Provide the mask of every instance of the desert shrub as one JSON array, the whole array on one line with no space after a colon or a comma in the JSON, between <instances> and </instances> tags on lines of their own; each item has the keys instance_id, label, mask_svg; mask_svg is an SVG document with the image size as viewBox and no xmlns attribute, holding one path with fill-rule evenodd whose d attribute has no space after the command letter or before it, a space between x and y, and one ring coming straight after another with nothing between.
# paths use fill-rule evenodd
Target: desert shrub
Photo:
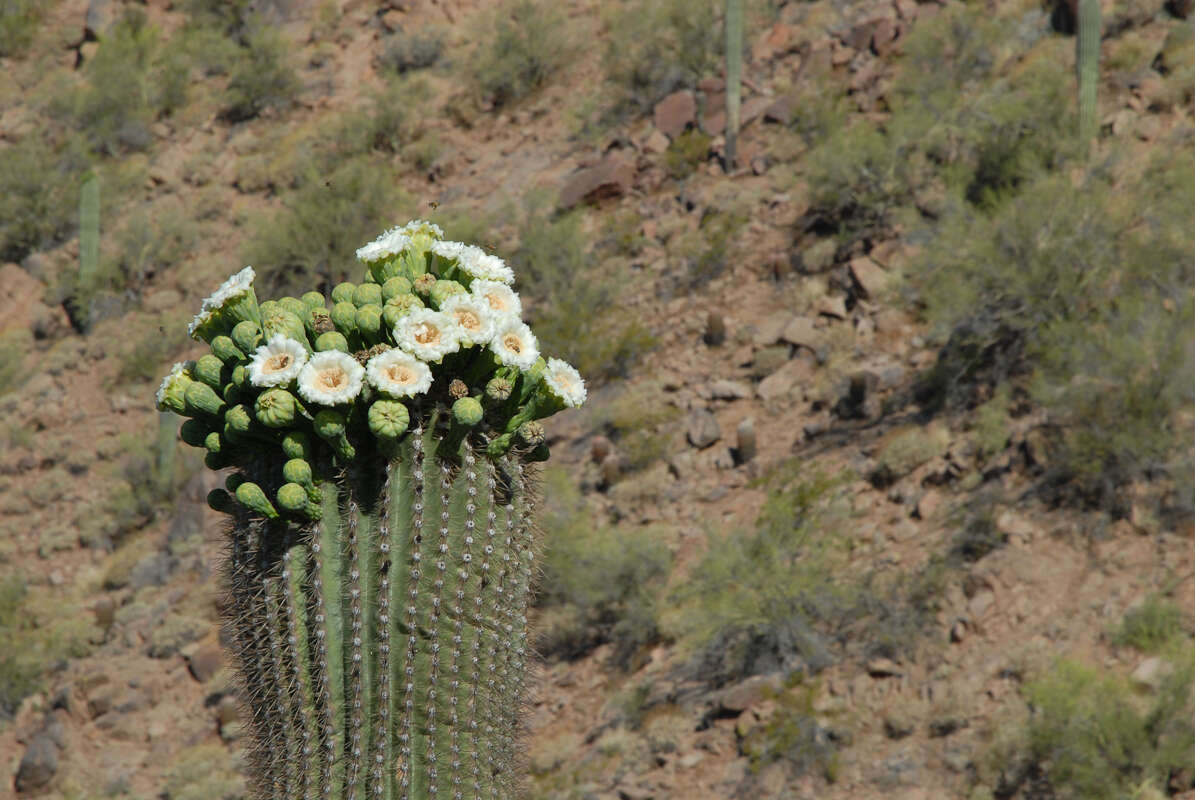
<instances>
[{"instance_id":1,"label":"desert shrub","mask_svg":"<svg viewBox=\"0 0 1195 800\"><path fill-rule=\"evenodd\" d=\"M246 36L243 49L231 71L226 93L225 117L233 122L254 118L268 108L288 106L299 90L299 84L290 60L290 44L277 29L264 25L257 25Z\"/></svg>"},{"instance_id":2,"label":"desert shrub","mask_svg":"<svg viewBox=\"0 0 1195 800\"><path fill-rule=\"evenodd\" d=\"M1147 784L1164 788L1174 773L1195 769L1195 729L1192 685L1195 680L1195 662L1188 647L1171 674L1164 679L1157 692L1142 701L1124 678L1071 660L1061 660L1047 674L1027 684L1023 692L1034 711L1025 732L1024 744L1033 762L1039 765L1059 799L1112 800L1132 795L1134 789Z\"/></svg>"},{"instance_id":3,"label":"desert shrub","mask_svg":"<svg viewBox=\"0 0 1195 800\"><path fill-rule=\"evenodd\" d=\"M433 66L439 59L443 50L444 40L443 32L438 29L430 28L409 32L401 30L386 38L382 46L381 53L378 58L382 66L400 74Z\"/></svg>"},{"instance_id":4,"label":"desert shrub","mask_svg":"<svg viewBox=\"0 0 1195 800\"><path fill-rule=\"evenodd\" d=\"M770 764L781 763L791 775L797 776L817 770L825 780L832 783L837 779L840 768L834 731L823 727L824 715L815 711L814 702L819 690L818 683L804 681L802 673L796 672L787 677L783 690L765 693L776 703L776 710L766 722L744 732L740 749L747 757L752 771L757 772Z\"/></svg>"},{"instance_id":5,"label":"desert shrub","mask_svg":"<svg viewBox=\"0 0 1195 800\"><path fill-rule=\"evenodd\" d=\"M173 800L237 800L245 795L245 784L240 772L239 758L233 755L221 744L203 744L190 747L180 752L165 774L164 793Z\"/></svg>"},{"instance_id":6,"label":"desert shrub","mask_svg":"<svg viewBox=\"0 0 1195 800\"><path fill-rule=\"evenodd\" d=\"M30 253L47 247L63 239L75 226L78 207L79 179L86 168L87 158L77 139L59 143L39 135L29 135L14 144L0 145L0 260L19 261Z\"/></svg>"},{"instance_id":7,"label":"desert shrub","mask_svg":"<svg viewBox=\"0 0 1195 800\"><path fill-rule=\"evenodd\" d=\"M626 111L645 111L676 88L694 86L700 78L714 71L723 55L724 35L718 11L722 4L707 0L625 0L618 3L608 12L609 40L604 60L606 76L614 95L612 99L616 108Z\"/></svg>"},{"instance_id":8,"label":"desert shrub","mask_svg":"<svg viewBox=\"0 0 1195 800\"><path fill-rule=\"evenodd\" d=\"M600 430L614 442L621 459L621 467L629 471L642 470L666 456L673 433L672 423L682 414L679 409L661 402L662 391L658 383L650 382L639 384L608 399L592 403L586 412L588 422L592 428Z\"/></svg>"},{"instance_id":9,"label":"desert shrub","mask_svg":"<svg viewBox=\"0 0 1195 800\"><path fill-rule=\"evenodd\" d=\"M658 639L656 617L659 601L672 559L659 530L612 527L600 524L585 507L583 499L563 471L549 470L546 477L545 505L542 510L540 524L545 536L543 570L536 601L541 610L539 648L545 655L563 658L578 658L604 642L614 643L613 660L623 666L635 650Z\"/></svg>"},{"instance_id":10,"label":"desert shrub","mask_svg":"<svg viewBox=\"0 0 1195 800\"><path fill-rule=\"evenodd\" d=\"M0 397L15 389L29 376L24 368L26 356L32 344L32 336L28 330L10 330L0 333Z\"/></svg>"},{"instance_id":11,"label":"desert shrub","mask_svg":"<svg viewBox=\"0 0 1195 800\"><path fill-rule=\"evenodd\" d=\"M271 292L287 293L318 283L328 287L344 280L360 279L360 266L355 263L352 255L361 244L377 236L378 231L390 227L405 198L388 172L367 156L346 160L332 171L324 173L310 167L301 177L298 188L283 196L281 211L256 218L245 251L245 261L258 268L260 278Z\"/></svg>"},{"instance_id":12,"label":"desert shrub","mask_svg":"<svg viewBox=\"0 0 1195 800\"><path fill-rule=\"evenodd\" d=\"M1182 611L1178 605L1155 594L1147 597L1142 604L1127 611L1122 620L1112 632L1111 640L1116 644L1122 646L1129 646L1146 653L1157 653L1163 650L1182 634Z\"/></svg>"},{"instance_id":13,"label":"desert shrub","mask_svg":"<svg viewBox=\"0 0 1195 800\"><path fill-rule=\"evenodd\" d=\"M1009 441L1008 419L1011 390L1007 384L1002 384L996 388L993 396L976 409L973 425L975 440L975 451L977 459L982 463L991 457L1005 450Z\"/></svg>"},{"instance_id":14,"label":"desert shrub","mask_svg":"<svg viewBox=\"0 0 1195 800\"><path fill-rule=\"evenodd\" d=\"M546 196L533 193L528 196L519 229L519 246L512 259L517 273L535 302L529 316L545 349L572 363L590 380L598 382L625 373L654 342L647 328L637 316L620 307L619 300L630 281L625 265L617 259L602 259L602 253L588 250L580 211L552 219L546 212Z\"/></svg>"},{"instance_id":15,"label":"desert shrub","mask_svg":"<svg viewBox=\"0 0 1195 800\"><path fill-rule=\"evenodd\" d=\"M690 576L669 598L670 615L685 646L693 653L705 679L718 683L787 666L798 657L815 672L829 665L834 660L822 638L827 622L832 628L857 605L858 584L838 579L834 572L845 563L849 545L836 526L847 510L843 506L845 475L831 476L820 473L801 479L786 468L771 479L775 482L752 530L711 534L708 549Z\"/></svg>"},{"instance_id":16,"label":"desert shrub","mask_svg":"<svg viewBox=\"0 0 1195 800\"><path fill-rule=\"evenodd\" d=\"M223 34L238 33L250 20L253 0L184 0L179 5L180 9L187 15L191 26L211 28Z\"/></svg>"},{"instance_id":17,"label":"desert shrub","mask_svg":"<svg viewBox=\"0 0 1195 800\"><path fill-rule=\"evenodd\" d=\"M543 0L505 0L486 20L479 39L483 43L475 58L470 59L469 78L476 92L496 107L519 100L539 88L571 58L573 47L568 18L561 5Z\"/></svg>"},{"instance_id":18,"label":"desert shrub","mask_svg":"<svg viewBox=\"0 0 1195 800\"><path fill-rule=\"evenodd\" d=\"M118 345L119 366L116 377L117 383L153 382L170 363L173 357L185 347L188 341L185 335L185 321L174 314L164 313L152 315L129 315L121 320L122 338Z\"/></svg>"},{"instance_id":19,"label":"desert shrub","mask_svg":"<svg viewBox=\"0 0 1195 800\"><path fill-rule=\"evenodd\" d=\"M710 152L711 137L695 129L688 129L673 140L664 154L663 161L665 169L671 177L678 179L686 178L708 159Z\"/></svg>"},{"instance_id":20,"label":"desert shrub","mask_svg":"<svg viewBox=\"0 0 1195 800\"><path fill-rule=\"evenodd\" d=\"M12 57L21 55L33 41L39 19L38 4L32 0L7 0L0 8L0 57Z\"/></svg>"},{"instance_id":21,"label":"desert shrub","mask_svg":"<svg viewBox=\"0 0 1195 800\"><path fill-rule=\"evenodd\" d=\"M47 588L31 589L18 575L0 579L0 639L7 645L0 649L0 719L9 718L25 697L44 688L44 678L66 659L82 657L90 651L90 639L96 632L88 614L84 614L59 592Z\"/></svg>"}]
</instances>

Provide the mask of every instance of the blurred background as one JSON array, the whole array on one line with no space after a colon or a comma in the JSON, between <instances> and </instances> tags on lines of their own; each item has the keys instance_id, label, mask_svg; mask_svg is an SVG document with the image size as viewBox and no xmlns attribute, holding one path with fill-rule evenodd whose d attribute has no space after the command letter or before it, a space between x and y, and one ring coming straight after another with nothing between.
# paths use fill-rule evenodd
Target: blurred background
<instances>
[{"instance_id":1,"label":"blurred background","mask_svg":"<svg viewBox=\"0 0 1195 800\"><path fill-rule=\"evenodd\" d=\"M219 479L176 442L177 419L156 413L152 393L171 364L199 353L184 333L203 296L248 263L266 296L357 279L353 251L389 227L421 217L508 260L543 349L575 363L590 384L590 403L553 419L540 522L544 547L534 623L542 658L529 708L525 747L530 797L605 800L685 798L1195 798L1195 558L1191 461L1195 255L1195 37L1187 0L947 0L0 0L0 795L80 799L241 799L244 724L219 636L221 521L203 500ZM728 71L727 7L743 12L742 67ZM1097 5L1099 36L1075 36ZM737 132L726 101L741 95Z\"/></svg>"}]
</instances>

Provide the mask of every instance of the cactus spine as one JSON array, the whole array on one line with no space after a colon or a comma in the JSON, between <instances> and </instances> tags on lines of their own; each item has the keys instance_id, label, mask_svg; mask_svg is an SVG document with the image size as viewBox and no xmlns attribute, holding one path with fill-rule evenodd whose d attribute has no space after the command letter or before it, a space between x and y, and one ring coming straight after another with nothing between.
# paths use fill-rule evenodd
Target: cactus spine
<instances>
[{"instance_id":1,"label":"cactus spine","mask_svg":"<svg viewBox=\"0 0 1195 800\"><path fill-rule=\"evenodd\" d=\"M89 172L83 180L80 189L79 212L79 251L78 296L86 298L88 302L96 280L99 262L100 188L98 176L93 172ZM79 309L84 321L89 315L89 309Z\"/></svg>"},{"instance_id":2,"label":"cactus spine","mask_svg":"<svg viewBox=\"0 0 1195 800\"><path fill-rule=\"evenodd\" d=\"M725 146L727 169L734 169L737 156L737 141L740 123L741 81L743 26L742 0L727 0L725 15L726 49L726 100L727 104Z\"/></svg>"},{"instance_id":3,"label":"cactus spine","mask_svg":"<svg viewBox=\"0 0 1195 800\"><path fill-rule=\"evenodd\" d=\"M1098 127L1097 89L1099 74L1099 60L1101 31L1100 0L1078 0L1078 30L1076 38L1076 64L1078 83L1078 108L1080 141L1085 149L1097 135Z\"/></svg>"},{"instance_id":4,"label":"cactus spine","mask_svg":"<svg viewBox=\"0 0 1195 800\"><path fill-rule=\"evenodd\" d=\"M326 314L321 294L257 303L251 267L234 275L208 299L190 327L192 335L209 343L213 353L174 367L157 392L158 408L191 417L179 429L185 443L205 448L208 466L235 469L208 503L231 516L226 564L227 614L251 714L250 783L260 800L421 800L516 796L519 783L515 745L527 655L526 610L531 581L534 463L548 457L541 419L585 401L584 383L574 368L556 359L540 359L534 335L519 319L511 275L501 260L463 244L442 242L434 225L414 223L360 250L370 272L361 286L341 285L331 295L373 301L387 285L395 298L419 284L460 287L428 298L439 310L420 307L361 338L359 314ZM309 337L317 327L367 349L311 351Z\"/></svg>"}]
</instances>

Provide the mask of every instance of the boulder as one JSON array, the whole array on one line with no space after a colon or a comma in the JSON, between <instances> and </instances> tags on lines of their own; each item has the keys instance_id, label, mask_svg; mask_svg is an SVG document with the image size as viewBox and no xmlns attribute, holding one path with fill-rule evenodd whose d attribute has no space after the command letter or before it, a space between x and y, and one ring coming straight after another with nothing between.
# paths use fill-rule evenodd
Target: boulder
<instances>
[{"instance_id":1,"label":"boulder","mask_svg":"<svg viewBox=\"0 0 1195 800\"><path fill-rule=\"evenodd\" d=\"M589 203L610 197L621 196L632 186L635 174L634 165L627 159L619 154L610 154L596 165L577 171L567 182L561 190L558 206L563 210L571 208L583 202Z\"/></svg>"},{"instance_id":2,"label":"boulder","mask_svg":"<svg viewBox=\"0 0 1195 800\"><path fill-rule=\"evenodd\" d=\"M720 428L714 415L708 409L699 409L691 414L687 428L687 438L690 444L699 449L703 449L717 442L721 436Z\"/></svg>"},{"instance_id":3,"label":"boulder","mask_svg":"<svg viewBox=\"0 0 1195 800\"><path fill-rule=\"evenodd\" d=\"M667 96L656 105L653 112L653 118L656 129L671 139L674 139L696 122L697 104L693 92L686 90L680 90Z\"/></svg>"},{"instance_id":4,"label":"boulder","mask_svg":"<svg viewBox=\"0 0 1195 800\"><path fill-rule=\"evenodd\" d=\"M862 256L851 260L849 264L849 271L861 295L867 299L875 299L887 283L888 275L876 262L866 256Z\"/></svg>"},{"instance_id":5,"label":"boulder","mask_svg":"<svg viewBox=\"0 0 1195 800\"><path fill-rule=\"evenodd\" d=\"M43 732L33 738L20 761L15 781L16 790L20 793L38 790L48 785L56 773L59 766L59 749L50 736Z\"/></svg>"}]
</instances>

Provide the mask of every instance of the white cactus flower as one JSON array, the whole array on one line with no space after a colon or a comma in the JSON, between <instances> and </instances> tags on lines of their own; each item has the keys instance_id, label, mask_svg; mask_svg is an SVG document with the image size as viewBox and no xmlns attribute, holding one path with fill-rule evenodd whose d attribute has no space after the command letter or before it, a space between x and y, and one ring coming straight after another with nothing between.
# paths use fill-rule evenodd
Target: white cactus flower
<instances>
[{"instance_id":1,"label":"white cactus flower","mask_svg":"<svg viewBox=\"0 0 1195 800\"><path fill-rule=\"evenodd\" d=\"M498 281L478 279L473 281L470 287L470 293L486 302L496 318L507 316L520 317L522 312L521 300L516 292L504 283Z\"/></svg>"},{"instance_id":2,"label":"white cactus flower","mask_svg":"<svg viewBox=\"0 0 1195 800\"><path fill-rule=\"evenodd\" d=\"M491 349L503 365L519 367L522 371L530 369L539 355L537 342L534 335L526 324L515 318L508 318L499 322L490 343Z\"/></svg>"},{"instance_id":3,"label":"white cactus flower","mask_svg":"<svg viewBox=\"0 0 1195 800\"><path fill-rule=\"evenodd\" d=\"M412 311L398 321L393 332L396 344L402 349L427 362L439 363L445 355L455 352L460 349L459 332L455 322L446 314L426 308L420 308Z\"/></svg>"},{"instance_id":4,"label":"white cactus flower","mask_svg":"<svg viewBox=\"0 0 1195 800\"><path fill-rule=\"evenodd\" d=\"M468 294L456 294L446 299L441 306L440 311L448 316L456 323L459 341L464 346L487 344L492 338L495 326L494 315L486 302Z\"/></svg>"},{"instance_id":5,"label":"white cactus flower","mask_svg":"<svg viewBox=\"0 0 1195 800\"><path fill-rule=\"evenodd\" d=\"M274 333L266 344L258 347L248 365L249 381L255 386L263 387L287 385L297 378L308 359L307 349L300 343L280 333Z\"/></svg>"},{"instance_id":6,"label":"white cactus flower","mask_svg":"<svg viewBox=\"0 0 1195 800\"><path fill-rule=\"evenodd\" d=\"M411 243L411 239L403 229L394 228L385 232L372 242L356 250L355 254L358 259L366 264L377 262L402 253Z\"/></svg>"},{"instance_id":7,"label":"white cactus flower","mask_svg":"<svg viewBox=\"0 0 1195 800\"><path fill-rule=\"evenodd\" d=\"M429 249L439 257L455 261L457 267L467 274L477 279L497 281L506 284L511 284L514 280L514 273L501 258L488 254L479 247L451 241L434 242Z\"/></svg>"},{"instance_id":8,"label":"white cactus flower","mask_svg":"<svg viewBox=\"0 0 1195 800\"><path fill-rule=\"evenodd\" d=\"M432 383L432 373L427 364L402 350L395 348L376 355L369 360L366 366L366 375L369 383L381 393L394 398L410 397L428 392Z\"/></svg>"},{"instance_id":9,"label":"white cactus flower","mask_svg":"<svg viewBox=\"0 0 1195 800\"><path fill-rule=\"evenodd\" d=\"M349 403L359 394L362 388L365 370L351 355L338 351L325 351L312 355L298 375L298 390L301 396L309 402L330 406Z\"/></svg>"},{"instance_id":10,"label":"white cactus flower","mask_svg":"<svg viewBox=\"0 0 1195 800\"><path fill-rule=\"evenodd\" d=\"M544 375L544 381L549 390L568 408L578 407L586 401L587 393L583 379L574 367L561 359L557 358L548 358Z\"/></svg>"}]
</instances>

